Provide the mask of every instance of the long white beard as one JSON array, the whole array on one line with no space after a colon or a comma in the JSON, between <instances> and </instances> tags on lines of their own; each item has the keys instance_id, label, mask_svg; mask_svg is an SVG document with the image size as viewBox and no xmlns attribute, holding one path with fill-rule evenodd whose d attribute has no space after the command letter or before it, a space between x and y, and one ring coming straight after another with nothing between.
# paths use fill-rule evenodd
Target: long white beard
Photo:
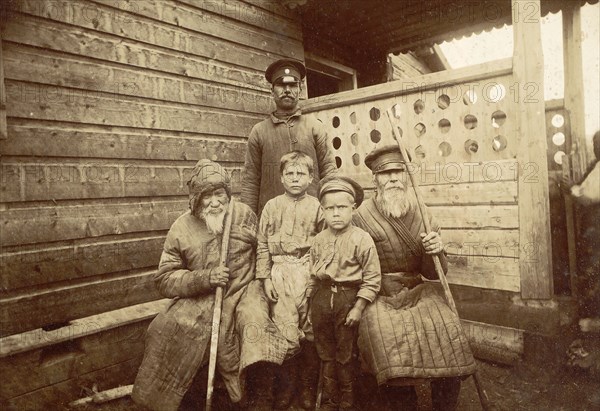
<instances>
[{"instance_id":1,"label":"long white beard","mask_svg":"<svg viewBox=\"0 0 600 411\"><path fill-rule=\"evenodd\" d=\"M206 208L202 210L202 218L205 222L209 231L210 232L215 235L222 234L224 227L224 220L226 212L225 210L217 214L208 212Z\"/></svg>"},{"instance_id":2,"label":"long white beard","mask_svg":"<svg viewBox=\"0 0 600 411\"><path fill-rule=\"evenodd\" d=\"M409 211L413 194L399 189L386 189L378 185L376 198L375 200L379 210L387 217L399 218L404 216Z\"/></svg>"}]
</instances>

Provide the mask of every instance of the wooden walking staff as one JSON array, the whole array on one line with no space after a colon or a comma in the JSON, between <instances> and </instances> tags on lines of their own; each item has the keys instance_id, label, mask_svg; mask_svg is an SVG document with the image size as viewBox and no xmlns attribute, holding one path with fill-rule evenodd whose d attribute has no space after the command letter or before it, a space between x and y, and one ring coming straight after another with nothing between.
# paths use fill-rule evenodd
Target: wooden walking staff
<instances>
[{"instance_id":1,"label":"wooden walking staff","mask_svg":"<svg viewBox=\"0 0 600 411\"><path fill-rule=\"evenodd\" d=\"M433 260L436 272L440 280L448 304L455 315L459 318L458 312L445 275L442 268L439 256L435 254L431 256ZM418 206L425 228L425 232L429 233L431 229L429 221L426 217L424 211L424 203L421 196L416 179L413 177L414 170L409 167L407 167L410 180L414 191ZM488 397L479 380L476 370L472 375L476 386L481 405L484 411L490 410L489 401ZM392 129L394 139L395 139L402 155L406 162L409 159L408 154L401 142L401 138L392 119L391 109L387 109L386 113Z\"/></svg>"},{"instance_id":2,"label":"wooden walking staff","mask_svg":"<svg viewBox=\"0 0 600 411\"><path fill-rule=\"evenodd\" d=\"M207 411L211 411L214 382L217 358L217 351L218 347L223 297L223 287L216 287L212 324L209 361L208 378L205 409ZM228 249L233 216L233 206L234 200L230 197L227 213L225 217L224 227L220 253L220 265L225 267L227 260Z\"/></svg>"}]
</instances>

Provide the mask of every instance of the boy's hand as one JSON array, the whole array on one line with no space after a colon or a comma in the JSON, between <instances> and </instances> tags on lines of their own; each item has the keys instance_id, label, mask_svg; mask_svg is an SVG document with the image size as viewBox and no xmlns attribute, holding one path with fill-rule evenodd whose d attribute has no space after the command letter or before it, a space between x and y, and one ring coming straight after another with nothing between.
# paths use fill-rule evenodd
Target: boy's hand
<instances>
[{"instance_id":1,"label":"boy's hand","mask_svg":"<svg viewBox=\"0 0 600 411\"><path fill-rule=\"evenodd\" d=\"M270 278L267 278L263 280L263 286L265 294L269 302L274 303L278 302L278 294L273 286L272 282Z\"/></svg>"},{"instance_id":2,"label":"boy's hand","mask_svg":"<svg viewBox=\"0 0 600 411\"><path fill-rule=\"evenodd\" d=\"M440 235L435 230L427 234L420 232L420 238L421 236L423 246L425 250L425 253L429 255L441 253L443 250L443 244Z\"/></svg>"},{"instance_id":3,"label":"boy's hand","mask_svg":"<svg viewBox=\"0 0 600 411\"><path fill-rule=\"evenodd\" d=\"M362 298L358 298L352 309L349 312L346 318L345 325L352 327L358 325L361 319L362 313L368 302L368 301Z\"/></svg>"},{"instance_id":4,"label":"boy's hand","mask_svg":"<svg viewBox=\"0 0 600 411\"><path fill-rule=\"evenodd\" d=\"M219 266L211 271L209 277L209 282L212 287L225 287L229 279L229 268L225 266Z\"/></svg>"}]
</instances>

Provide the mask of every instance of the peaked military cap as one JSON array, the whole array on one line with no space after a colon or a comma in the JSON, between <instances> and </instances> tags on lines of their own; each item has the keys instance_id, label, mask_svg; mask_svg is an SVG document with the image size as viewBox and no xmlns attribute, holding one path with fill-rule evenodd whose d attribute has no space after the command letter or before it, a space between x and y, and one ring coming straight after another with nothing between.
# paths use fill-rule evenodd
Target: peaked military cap
<instances>
[{"instance_id":1,"label":"peaked military cap","mask_svg":"<svg viewBox=\"0 0 600 411\"><path fill-rule=\"evenodd\" d=\"M407 170L406 162L400 151L399 147L396 145L387 145L371 151L366 157L364 161L366 166L371 169L373 173L377 173L392 170ZM410 163L410 156L408 160Z\"/></svg>"},{"instance_id":2,"label":"peaked military cap","mask_svg":"<svg viewBox=\"0 0 600 411\"><path fill-rule=\"evenodd\" d=\"M343 176L336 175L332 176L326 177L320 181L318 196L319 200L321 200L323 195L329 192L335 192L340 191L348 193L353 196L356 207L360 206L364 198L364 192L361 186L355 181L349 177Z\"/></svg>"},{"instance_id":3,"label":"peaked military cap","mask_svg":"<svg viewBox=\"0 0 600 411\"><path fill-rule=\"evenodd\" d=\"M303 63L298 60L285 58L276 61L269 65L265 72L265 77L268 82L272 84L276 81L281 79L282 83L291 83L300 82L306 75L306 69Z\"/></svg>"}]
</instances>

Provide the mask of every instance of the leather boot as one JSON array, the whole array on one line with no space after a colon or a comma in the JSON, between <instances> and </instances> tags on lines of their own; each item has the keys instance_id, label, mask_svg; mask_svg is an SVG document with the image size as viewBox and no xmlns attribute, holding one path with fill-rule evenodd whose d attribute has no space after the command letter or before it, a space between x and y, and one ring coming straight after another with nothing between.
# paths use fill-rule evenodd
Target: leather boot
<instances>
[{"instance_id":1,"label":"leather boot","mask_svg":"<svg viewBox=\"0 0 600 411\"><path fill-rule=\"evenodd\" d=\"M320 366L320 360L317 353L315 343L307 341L303 343L301 354L302 363L300 381L301 382L300 405L303 409L314 409L316 400L317 389Z\"/></svg>"},{"instance_id":2,"label":"leather boot","mask_svg":"<svg viewBox=\"0 0 600 411\"><path fill-rule=\"evenodd\" d=\"M432 405L432 411L454 411L457 409L459 393L460 393L461 379L459 378L440 378L431 381Z\"/></svg>"},{"instance_id":3,"label":"leather boot","mask_svg":"<svg viewBox=\"0 0 600 411\"><path fill-rule=\"evenodd\" d=\"M338 411L338 391L336 373L336 361L323 361L322 371L322 398L320 410L325 411Z\"/></svg>"},{"instance_id":4,"label":"leather boot","mask_svg":"<svg viewBox=\"0 0 600 411\"><path fill-rule=\"evenodd\" d=\"M356 409L354 405L354 364L350 361L349 363L343 364L337 363L337 369L338 385L340 394L339 401L339 410L351 411L355 411Z\"/></svg>"},{"instance_id":5,"label":"leather boot","mask_svg":"<svg viewBox=\"0 0 600 411\"><path fill-rule=\"evenodd\" d=\"M274 409L279 410L284 410L289 407L295 394L296 382L298 378L298 362L296 357L283 363L276 371L276 383Z\"/></svg>"},{"instance_id":6,"label":"leather boot","mask_svg":"<svg viewBox=\"0 0 600 411\"><path fill-rule=\"evenodd\" d=\"M272 409L273 399L273 383L276 365L271 363L261 362L253 365L246 370L248 393L248 411L269 411Z\"/></svg>"},{"instance_id":7,"label":"leather boot","mask_svg":"<svg viewBox=\"0 0 600 411\"><path fill-rule=\"evenodd\" d=\"M410 386L387 386L382 390L388 401L388 410L393 411L418 411L418 397L414 386L408 385Z\"/></svg>"}]
</instances>

